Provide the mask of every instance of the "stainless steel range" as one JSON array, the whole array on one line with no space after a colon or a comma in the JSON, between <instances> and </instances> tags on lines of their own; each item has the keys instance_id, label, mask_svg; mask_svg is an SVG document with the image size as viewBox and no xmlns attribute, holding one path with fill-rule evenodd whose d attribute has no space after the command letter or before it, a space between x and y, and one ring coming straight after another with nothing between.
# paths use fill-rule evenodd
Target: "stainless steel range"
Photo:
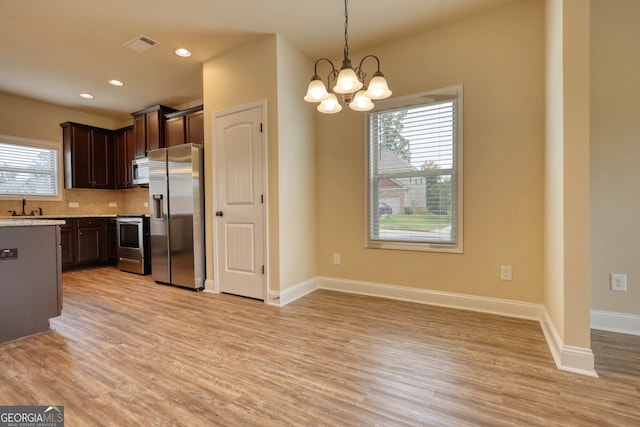
<instances>
[{"instance_id":1,"label":"stainless steel range","mask_svg":"<svg viewBox=\"0 0 640 427\"><path fill-rule=\"evenodd\" d=\"M142 215L118 215L117 221L118 267L120 270L141 274L147 274L151 273L149 243L149 218Z\"/></svg>"}]
</instances>

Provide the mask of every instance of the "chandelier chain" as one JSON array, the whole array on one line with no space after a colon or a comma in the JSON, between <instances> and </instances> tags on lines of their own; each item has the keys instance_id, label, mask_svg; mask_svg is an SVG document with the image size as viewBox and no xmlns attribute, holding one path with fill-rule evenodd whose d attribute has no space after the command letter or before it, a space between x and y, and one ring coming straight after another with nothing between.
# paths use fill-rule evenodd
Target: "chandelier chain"
<instances>
[{"instance_id":1,"label":"chandelier chain","mask_svg":"<svg viewBox=\"0 0 640 427\"><path fill-rule=\"evenodd\" d=\"M345 26L345 40L344 53L344 57L345 59L349 57L348 46L348 0L345 0L345 10L344 15L345 19L345 23L344 28Z\"/></svg>"}]
</instances>

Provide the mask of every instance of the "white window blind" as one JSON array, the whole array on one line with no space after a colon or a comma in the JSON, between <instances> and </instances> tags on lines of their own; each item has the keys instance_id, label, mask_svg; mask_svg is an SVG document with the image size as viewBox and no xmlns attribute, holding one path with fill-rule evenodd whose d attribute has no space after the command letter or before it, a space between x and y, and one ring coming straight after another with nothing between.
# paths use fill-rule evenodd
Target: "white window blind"
<instances>
[{"instance_id":1,"label":"white window blind","mask_svg":"<svg viewBox=\"0 0 640 427\"><path fill-rule=\"evenodd\" d=\"M33 196L58 196L58 149L52 144L39 144L15 138L0 136L0 195Z\"/></svg>"},{"instance_id":2,"label":"white window blind","mask_svg":"<svg viewBox=\"0 0 640 427\"><path fill-rule=\"evenodd\" d=\"M414 101L407 106L369 113L368 129L369 133L369 244L374 247L378 243L391 242L448 246L458 246L460 217L459 213L459 193L458 155L460 142L458 136L458 92L428 96L423 95L414 97Z\"/></svg>"}]
</instances>

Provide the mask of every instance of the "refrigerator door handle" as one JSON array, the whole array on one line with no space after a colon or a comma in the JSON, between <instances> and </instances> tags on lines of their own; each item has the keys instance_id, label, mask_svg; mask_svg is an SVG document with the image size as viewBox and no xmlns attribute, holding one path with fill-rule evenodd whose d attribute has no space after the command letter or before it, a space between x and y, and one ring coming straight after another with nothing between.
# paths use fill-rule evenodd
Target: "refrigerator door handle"
<instances>
[{"instance_id":1,"label":"refrigerator door handle","mask_svg":"<svg viewBox=\"0 0 640 427\"><path fill-rule=\"evenodd\" d=\"M154 202L153 211L153 217L156 218L162 219L164 218L163 207L163 195L161 194L154 194L152 197Z\"/></svg>"}]
</instances>

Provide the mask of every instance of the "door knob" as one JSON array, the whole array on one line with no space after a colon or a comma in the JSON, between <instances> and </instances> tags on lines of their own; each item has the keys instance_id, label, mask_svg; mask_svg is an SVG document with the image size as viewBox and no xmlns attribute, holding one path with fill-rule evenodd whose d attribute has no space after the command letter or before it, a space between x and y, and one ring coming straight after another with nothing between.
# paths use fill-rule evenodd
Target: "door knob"
<instances>
[{"instance_id":1,"label":"door knob","mask_svg":"<svg viewBox=\"0 0 640 427\"><path fill-rule=\"evenodd\" d=\"M215 215L219 217L222 217L223 216L223 212L221 211L216 211Z\"/></svg>"}]
</instances>

